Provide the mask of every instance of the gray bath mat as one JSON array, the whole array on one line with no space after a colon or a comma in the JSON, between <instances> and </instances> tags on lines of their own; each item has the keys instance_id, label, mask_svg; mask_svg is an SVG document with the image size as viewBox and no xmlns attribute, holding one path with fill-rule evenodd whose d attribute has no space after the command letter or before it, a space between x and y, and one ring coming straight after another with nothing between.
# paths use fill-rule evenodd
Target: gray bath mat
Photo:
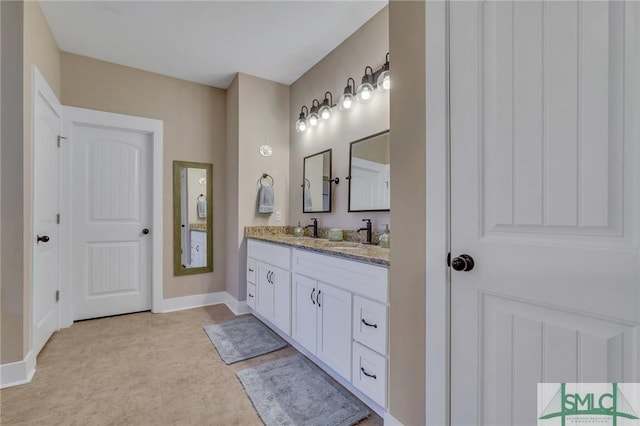
<instances>
[{"instance_id":1,"label":"gray bath mat","mask_svg":"<svg viewBox=\"0 0 640 426\"><path fill-rule=\"evenodd\" d=\"M261 322L252 316L232 320L217 324L205 326L204 329L209 338L226 364L230 364L258 356L281 349L286 346L286 342Z\"/></svg>"},{"instance_id":2,"label":"gray bath mat","mask_svg":"<svg viewBox=\"0 0 640 426\"><path fill-rule=\"evenodd\" d=\"M295 355L239 371L237 375L266 426L294 425L335 426L347 426L352 425L369 416L369 411L360 401L336 383L325 373L302 355Z\"/></svg>"}]
</instances>

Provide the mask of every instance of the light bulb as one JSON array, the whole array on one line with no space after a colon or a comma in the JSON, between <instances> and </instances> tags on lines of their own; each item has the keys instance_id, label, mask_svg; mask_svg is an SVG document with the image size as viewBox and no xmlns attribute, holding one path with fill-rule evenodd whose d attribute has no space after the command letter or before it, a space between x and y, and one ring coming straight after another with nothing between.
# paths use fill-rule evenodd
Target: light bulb
<instances>
[{"instance_id":1,"label":"light bulb","mask_svg":"<svg viewBox=\"0 0 640 426\"><path fill-rule=\"evenodd\" d=\"M365 103L369 102L371 100L373 93L373 86L369 83L363 83L358 87L357 92L357 97L360 102Z\"/></svg>"},{"instance_id":2,"label":"light bulb","mask_svg":"<svg viewBox=\"0 0 640 426\"><path fill-rule=\"evenodd\" d=\"M308 118L309 124L309 125L313 127L317 125L318 123L318 114L314 112L315 113L311 113Z\"/></svg>"},{"instance_id":3,"label":"light bulb","mask_svg":"<svg viewBox=\"0 0 640 426\"><path fill-rule=\"evenodd\" d=\"M307 127L306 123L304 119L298 119L296 123L296 130L299 132L303 132L305 131Z\"/></svg>"},{"instance_id":4,"label":"light bulb","mask_svg":"<svg viewBox=\"0 0 640 426\"><path fill-rule=\"evenodd\" d=\"M342 95L339 101L339 106L340 110L345 111L351 110L353 106L354 100L353 94L352 94L348 92Z\"/></svg>"},{"instance_id":5,"label":"light bulb","mask_svg":"<svg viewBox=\"0 0 640 426\"><path fill-rule=\"evenodd\" d=\"M377 80L377 86L379 90L389 90L390 88L390 74L388 70L384 70L380 75Z\"/></svg>"},{"instance_id":6,"label":"light bulb","mask_svg":"<svg viewBox=\"0 0 640 426\"><path fill-rule=\"evenodd\" d=\"M342 105L344 110L345 109L350 109L352 106L352 101L351 97L344 99Z\"/></svg>"},{"instance_id":7,"label":"light bulb","mask_svg":"<svg viewBox=\"0 0 640 426\"><path fill-rule=\"evenodd\" d=\"M330 118L331 114L331 108L327 106L324 106L320 108L320 116L323 120L327 120Z\"/></svg>"}]
</instances>

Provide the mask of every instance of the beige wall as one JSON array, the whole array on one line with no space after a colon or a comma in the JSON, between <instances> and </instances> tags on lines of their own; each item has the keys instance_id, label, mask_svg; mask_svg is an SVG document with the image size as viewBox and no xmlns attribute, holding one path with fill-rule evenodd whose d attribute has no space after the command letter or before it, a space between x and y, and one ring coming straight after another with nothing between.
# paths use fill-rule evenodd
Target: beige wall
<instances>
[{"instance_id":1,"label":"beige wall","mask_svg":"<svg viewBox=\"0 0 640 426\"><path fill-rule=\"evenodd\" d=\"M2 241L4 253L10 252L12 260L3 262L8 269L4 270L2 284L2 294L6 297L2 312L2 364L23 359L30 348L30 338L31 298L30 290L32 245L33 238L32 227L32 131L32 121L31 112L33 92L32 87L32 69L35 64L56 95L60 97L60 54L53 36L37 2L13 2L6 5L17 20L22 16L21 26L14 19L11 24L14 31L21 31L22 55L20 64L22 72L22 80L14 83L20 83L22 88L22 141L20 149L12 150L7 158L3 157L3 167L7 161L12 172L12 179L7 182L15 184L11 188L3 189L3 198L9 199L7 208L12 209L7 216L3 213L4 231ZM20 232L21 242L15 241L15 232ZM12 138L6 141L3 136L3 148L6 142L11 146ZM17 10L12 8L22 9L17 15ZM5 244L11 247L6 249Z\"/></svg>"},{"instance_id":2,"label":"beige wall","mask_svg":"<svg viewBox=\"0 0 640 426\"><path fill-rule=\"evenodd\" d=\"M425 182L426 168L425 7L424 2L393 0L389 4L390 46L392 53L392 64L393 88L391 92L391 213L393 244L391 253L390 318L389 322L390 346L390 413L405 425L425 425L425 320L426 194L421 182Z\"/></svg>"},{"instance_id":3,"label":"beige wall","mask_svg":"<svg viewBox=\"0 0 640 426\"><path fill-rule=\"evenodd\" d=\"M225 244L226 214L225 209L225 103L226 95L224 90L67 53L62 53L61 69L62 83L62 103L66 105L163 120L164 124L163 195L163 261L164 298L170 298L225 290L226 251ZM173 253L172 164L174 160L206 162L213 164L213 221L214 271L210 273L176 277L173 273Z\"/></svg>"},{"instance_id":4,"label":"beige wall","mask_svg":"<svg viewBox=\"0 0 640 426\"><path fill-rule=\"evenodd\" d=\"M188 223L206 223L207 218L200 218L198 214L197 204L201 195L206 195L206 191L207 185L211 183L209 181L202 185L199 180L203 178L206 180L206 169L189 168L187 171L187 189L188 199L187 203L188 217Z\"/></svg>"},{"instance_id":5,"label":"beige wall","mask_svg":"<svg viewBox=\"0 0 640 426\"><path fill-rule=\"evenodd\" d=\"M384 224L389 223L389 212L377 212L348 213L348 180L344 179L349 173L349 143L378 132L389 129L389 94L379 92L370 103L365 105L357 105L353 111L343 112L336 107L330 120L302 133L297 133L293 126L303 104L310 108L314 98L322 102L326 91L330 91L336 104L346 85L348 77L352 77L359 86L367 64L376 70L382 66L389 48L389 14L387 6L371 19L290 86L290 110L289 117L291 124L289 128L291 143L290 168L291 172L290 207L290 224L297 224L298 220L304 225L310 223L310 217L318 217L319 227L340 227L344 229L356 229L362 226L362 218L371 218L374 223L374 229L384 229ZM302 179L303 157L332 148L332 169L333 177L339 177L341 182L337 185L332 184L333 197L332 204L332 213L302 213L303 202L301 185ZM390 56L392 74L395 60Z\"/></svg>"},{"instance_id":6,"label":"beige wall","mask_svg":"<svg viewBox=\"0 0 640 426\"><path fill-rule=\"evenodd\" d=\"M22 2L10 2L4 1L0 3L1 18L0 50L1 62L1 117L0 174L0 260L2 268L0 272L1 323L0 336L0 363L8 363L23 359L23 302L24 298L23 217L23 147L24 143L23 130L23 50L23 20L24 8Z\"/></svg>"},{"instance_id":7,"label":"beige wall","mask_svg":"<svg viewBox=\"0 0 640 426\"><path fill-rule=\"evenodd\" d=\"M228 273L227 291L233 296L241 301L246 299L246 243L244 239L244 226L285 225L289 223L288 211L289 205L289 86L240 73L236 77L229 90L227 109L233 117L228 125L227 154L230 168L237 164L236 172L227 174L230 189L237 187L236 192L230 192L228 201L231 211L227 211L228 217L237 217L238 222L235 230L230 230L228 236L230 268L238 268ZM282 220L276 223L275 214L267 215L257 213L258 180L265 172L274 179L275 211L281 211ZM259 154L259 147L266 143L273 147L273 156L264 157Z\"/></svg>"}]
</instances>

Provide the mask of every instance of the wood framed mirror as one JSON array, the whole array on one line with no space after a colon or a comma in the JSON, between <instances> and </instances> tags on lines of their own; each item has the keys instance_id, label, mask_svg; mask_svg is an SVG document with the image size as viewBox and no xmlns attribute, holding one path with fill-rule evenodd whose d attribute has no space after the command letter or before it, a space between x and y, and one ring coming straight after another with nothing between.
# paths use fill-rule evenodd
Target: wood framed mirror
<instances>
[{"instance_id":1,"label":"wood framed mirror","mask_svg":"<svg viewBox=\"0 0 640 426\"><path fill-rule=\"evenodd\" d=\"M390 132L387 130L350 143L349 184L348 212L390 211Z\"/></svg>"},{"instance_id":2,"label":"wood framed mirror","mask_svg":"<svg viewBox=\"0 0 640 426\"><path fill-rule=\"evenodd\" d=\"M213 272L213 259L212 180L212 164L206 163L179 161L173 161L173 202L174 224L174 275L188 275L209 272Z\"/></svg>"}]
</instances>

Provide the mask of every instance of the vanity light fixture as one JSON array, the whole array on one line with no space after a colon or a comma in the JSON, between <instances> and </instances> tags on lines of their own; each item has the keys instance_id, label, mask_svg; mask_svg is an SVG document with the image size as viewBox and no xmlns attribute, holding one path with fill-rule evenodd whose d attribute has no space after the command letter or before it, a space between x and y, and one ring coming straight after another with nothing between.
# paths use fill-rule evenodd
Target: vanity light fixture
<instances>
[{"instance_id":1,"label":"vanity light fixture","mask_svg":"<svg viewBox=\"0 0 640 426\"><path fill-rule=\"evenodd\" d=\"M298 119L295 124L296 129L298 133L304 132L307 128L306 118L308 113L308 109L306 106L302 106L300 114ZM304 113L306 109L307 113Z\"/></svg>"},{"instance_id":2,"label":"vanity light fixture","mask_svg":"<svg viewBox=\"0 0 640 426\"><path fill-rule=\"evenodd\" d=\"M373 74L373 70L371 66L366 66L364 76L362 77L362 81L356 92L356 95L359 102L363 103L367 103L371 100L373 93L374 88L373 85L375 81ZM367 71L370 70L369 74Z\"/></svg>"},{"instance_id":3,"label":"vanity light fixture","mask_svg":"<svg viewBox=\"0 0 640 426\"><path fill-rule=\"evenodd\" d=\"M343 93L338 102L340 110L344 111L348 111L352 109L356 100L354 96L355 86L355 82L353 78L349 77L347 81L347 85L344 89Z\"/></svg>"},{"instance_id":4,"label":"vanity light fixture","mask_svg":"<svg viewBox=\"0 0 640 426\"><path fill-rule=\"evenodd\" d=\"M356 89L355 80L349 76L347 83L338 101L338 106L341 111L350 111L355 105L356 101L364 104L370 102L374 95L376 90L381 91L389 91L391 85L389 51L385 57L385 63L379 68L375 72L371 66L366 66L365 71L360 84ZM304 132L307 128L317 126L320 120L330 120L334 106L332 92L326 91L322 103L318 100L314 99L310 110L305 106L302 107L299 117L295 124L296 132Z\"/></svg>"},{"instance_id":5,"label":"vanity light fixture","mask_svg":"<svg viewBox=\"0 0 640 426\"><path fill-rule=\"evenodd\" d=\"M319 120L318 110L320 106L320 102L316 99L314 99L312 103L312 105L308 118L308 122L311 127L315 127L318 124Z\"/></svg>"},{"instance_id":6,"label":"vanity light fixture","mask_svg":"<svg viewBox=\"0 0 640 426\"><path fill-rule=\"evenodd\" d=\"M331 117L332 107L334 107L332 96L331 92L327 91L325 94L325 97L319 110L319 114L320 116L323 120L327 120Z\"/></svg>"}]
</instances>

